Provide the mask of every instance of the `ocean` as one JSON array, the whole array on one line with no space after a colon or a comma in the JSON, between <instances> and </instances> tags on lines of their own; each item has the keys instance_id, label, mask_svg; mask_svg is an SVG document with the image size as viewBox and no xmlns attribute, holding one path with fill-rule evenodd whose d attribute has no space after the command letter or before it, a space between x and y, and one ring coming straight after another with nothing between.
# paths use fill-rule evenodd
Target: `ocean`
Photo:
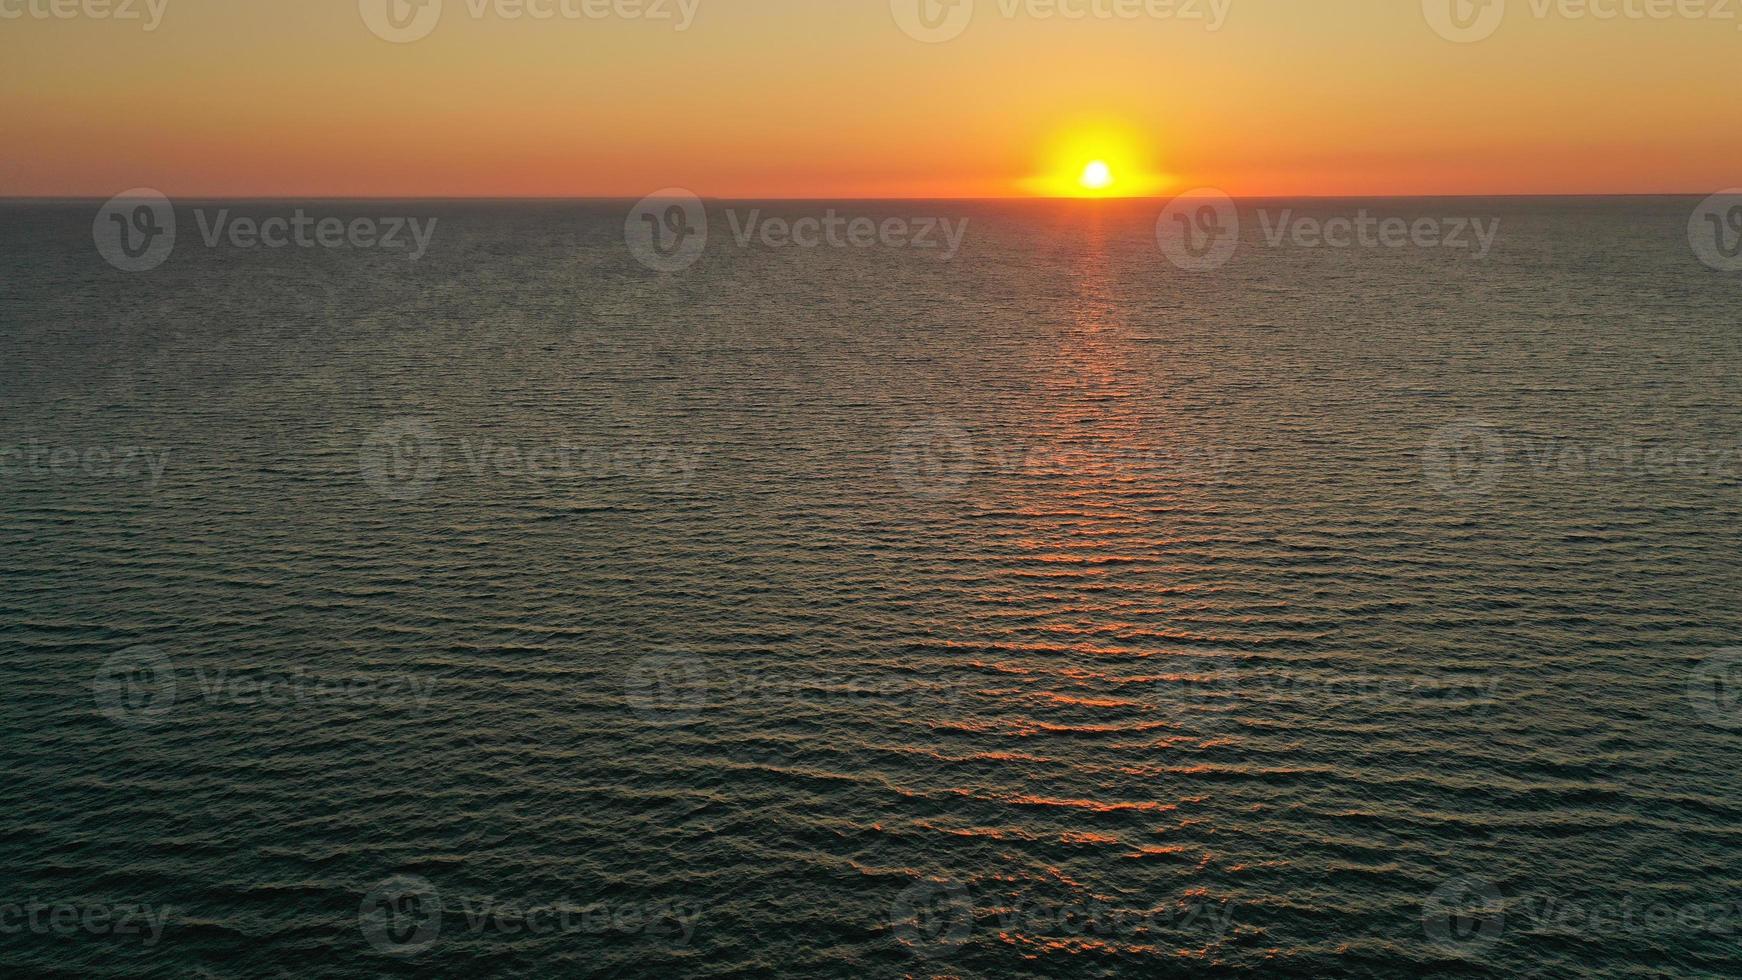
<instances>
[{"instance_id":1,"label":"ocean","mask_svg":"<svg viewBox=\"0 0 1742 980\"><path fill-rule=\"evenodd\" d=\"M1698 198L1239 201L1235 213L1162 214L1159 202L175 201L166 213L86 201L0 203L0 704L0 967L11 976L1348 976L1734 976L1742 966L1742 608L1742 277L1698 249Z\"/></svg>"}]
</instances>

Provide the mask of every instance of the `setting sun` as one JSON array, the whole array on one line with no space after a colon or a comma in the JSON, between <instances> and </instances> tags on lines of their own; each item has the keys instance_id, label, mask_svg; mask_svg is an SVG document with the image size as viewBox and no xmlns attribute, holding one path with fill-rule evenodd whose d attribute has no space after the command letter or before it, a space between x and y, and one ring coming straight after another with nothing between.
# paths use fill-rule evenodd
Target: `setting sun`
<instances>
[{"instance_id":1,"label":"setting sun","mask_svg":"<svg viewBox=\"0 0 1742 980\"><path fill-rule=\"evenodd\" d=\"M1113 173L1106 161L1096 160L1086 165L1079 179L1080 186L1087 190L1098 191L1110 189L1114 183Z\"/></svg>"},{"instance_id":2,"label":"setting sun","mask_svg":"<svg viewBox=\"0 0 1742 980\"><path fill-rule=\"evenodd\" d=\"M1102 118L1068 120L1054 130L1052 135L1037 147L1034 174L1019 184L1026 193L1045 197L1086 198L1142 197L1155 195L1173 184L1173 179L1157 167L1158 135L1127 123Z\"/></svg>"}]
</instances>

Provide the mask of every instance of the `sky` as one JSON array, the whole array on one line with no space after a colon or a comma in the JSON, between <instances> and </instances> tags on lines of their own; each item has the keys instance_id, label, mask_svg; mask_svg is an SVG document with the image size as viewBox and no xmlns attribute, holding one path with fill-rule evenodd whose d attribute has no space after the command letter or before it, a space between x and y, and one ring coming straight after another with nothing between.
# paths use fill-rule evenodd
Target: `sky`
<instances>
[{"instance_id":1,"label":"sky","mask_svg":"<svg viewBox=\"0 0 1742 980\"><path fill-rule=\"evenodd\" d=\"M926 44L914 0L422 0L436 7L384 9L407 0L0 0L0 196L106 196L144 186L175 196L638 197L669 186L723 198L983 197L1067 193L1084 164L1105 159L1117 173L1119 194L1159 194L1206 185L1237 196L1475 194L1708 193L1742 183L1736 66L1742 63L1742 21L1712 18L1572 15L1546 0L1497 0L1502 17L1476 23L1481 39L1448 39L1424 10L1443 0L1179 0L990 0L928 8L949 39ZM1736 0L1681 0L1719 15L1742 16ZM1649 0L1594 0L1599 8L1646 10ZM395 22L421 37L394 44ZM123 3L139 20L114 18Z\"/></svg>"}]
</instances>

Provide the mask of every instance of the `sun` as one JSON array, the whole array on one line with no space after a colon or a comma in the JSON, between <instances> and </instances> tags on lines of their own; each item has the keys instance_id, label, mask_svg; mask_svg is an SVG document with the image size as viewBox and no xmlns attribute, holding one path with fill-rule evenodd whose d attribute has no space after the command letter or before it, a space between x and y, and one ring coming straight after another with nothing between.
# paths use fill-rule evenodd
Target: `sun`
<instances>
[{"instance_id":1,"label":"sun","mask_svg":"<svg viewBox=\"0 0 1742 980\"><path fill-rule=\"evenodd\" d=\"M1111 167L1103 160L1093 160L1086 165L1078 179L1079 185L1084 189L1090 191L1104 191L1110 189L1115 182Z\"/></svg>"},{"instance_id":2,"label":"sun","mask_svg":"<svg viewBox=\"0 0 1742 980\"><path fill-rule=\"evenodd\" d=\"M1049 198L1094 199L1154 197L1177 181L1173 176L1157 169L1153 145L1157 135L1115 120L1089 120L1069 121L1036 149L1034 172L1016 182L1027 194Z\"/></svg>"}]
</instances>

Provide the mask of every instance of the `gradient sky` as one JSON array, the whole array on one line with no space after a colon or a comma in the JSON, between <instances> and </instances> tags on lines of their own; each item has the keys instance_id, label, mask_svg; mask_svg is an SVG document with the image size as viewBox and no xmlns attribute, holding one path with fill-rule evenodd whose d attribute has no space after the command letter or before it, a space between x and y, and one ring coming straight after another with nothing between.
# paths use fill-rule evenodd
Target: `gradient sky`
<instances>
[{"instance_id":1,"label":"gradient sky","mask_svg":"<svg viewBox=\"0 0 1742 980\"><path fill-rule=\"evenodd\" d=\"M170 0L158 30L107 20L0 19L1 196L104 196L145 185L175 196L637 196L672 185L719 197L1018 196L1068 162L1083 131L1119 133L1125 156L1178 188L1210 184L1237 195L1572 193L1707 193L1742 183L1737 73L1742 47L1738 21L1539 20L1518 0L1495 36L1471 45L1448 43L1428 26L1418 0L1235 0L1220 32L1189 21L1005 18L986 0L960 38L922 45L898 29L888 0L704 0L686 33L653 21L472 18L464 0L450 0L431 35L411 44L388 44L366 28L355 0Z\"/></svg>"}]
</instances>

